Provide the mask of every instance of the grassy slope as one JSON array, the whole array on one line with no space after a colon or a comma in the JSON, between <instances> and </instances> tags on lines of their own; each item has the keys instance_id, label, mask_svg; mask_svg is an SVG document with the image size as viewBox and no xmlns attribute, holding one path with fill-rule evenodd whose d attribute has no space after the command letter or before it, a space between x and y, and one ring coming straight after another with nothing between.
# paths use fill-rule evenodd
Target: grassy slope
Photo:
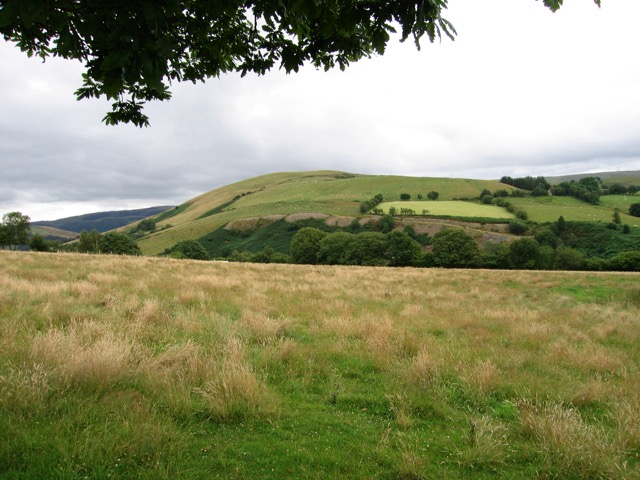
<instances>
[{"instance_id":1,"label":"grassy slope","mask_svg":"<svg viewBox=\"0 0 640 480\"><path fill-rule=\"evenodd\" d=\"M51 236L60 238L65 239L72 239L78 237L79 233L46 226L37 226L31 225L31 232L34 234L39 234L44 237Z\"/></svg>"},{"instance_id":2,"label":"grassy slope","mask_svg":"<svg viewBox=\"0 0 640 480\"><path fill-rule=\"evenodd\" d=\"M438 202L430 202L426 208L437 214L456 214L440 211L440 207L457 198L476 198L484 188L493 191L513 188L495 181L464 179L361 175L332 171L314 171L310 172L285 172L270 174L245 180L210 191L187 202L175 215L158 222L159 228L172 226L138 241L145 255L159 254L180 240L201 238L231 221L277 214L318 213L341 216L360 216L359 204L379 193L388 201L398 201L401 193L408 193L415 199L419 193L424 195L433 190L440 193ZM568 221L595 221L610 222L615 208L620 209L622 223L637 225L639 220L625 213L631 203L640 200L639 196L602 196L600 205L594 206L569 197L508 198L511 203L527 212L531 221L542 222L555 221L561 215ZM472 208L472 204L460 203L466 209ZM221 210L213 214L207 214L217 208Z\"/></svg>"},{"instance_id":3,"label":"grassy slope","mask_svg":"<svg viewBox=\"0 0 640 480\"><path fill-rule=\"evenodd\" d=\"M640 219L633 217L628 214L629 205L636 202L640 202L640 196L622 195L608 195L600 197L600 205L593 205L571 197L555 197L551 196L539 197L508 198L509 202L527 212L531 221L540 222L549 222L556 221L560 215L568 221L599 221L608 223L612 221L615 208L619 208L622 224L639 225Z\"/></svg>"},{"instance_id":4,"label":"grassy slope","mask_svg":"<svg viewBox=\"0 0 640 480\"><path fill-rule=\"evenodd\" d=\"M173 227L140 240L139 244L145 254L156 254L184 239L199 238L232 220L276 214L305 213L324 213L334 215L359 215L359 204L380 192L388 200L399 199L400 193L410 193L413 197L420 193L424 195L432 190L439 191L441 200L449 200L456 198L477 197L484 188L494 191L505 186L497 181L389 176L354 175L331 171L296 172L285 172L266 175L239 182L208 192L189 201L191 205L183 212L159 223L159 227L170 223ZM213 208L230 201L236 196L248 192L254 192L237 200L220 213L200 218Z\"/></svg>"},{"instance_id":5,"label":"grassy slope","mask_svg":"<svg viewBox=\"0 0 640 480\"><path fill-rule=\"evenodd\" d=\"M437 478L638 478L640 442L640 309L639 274L416 269L374 268L239 264L128 257L0 252L0 441L0 478L138 478L145 479L256 478L416 479Z\"/></svg>"}]
</instances>

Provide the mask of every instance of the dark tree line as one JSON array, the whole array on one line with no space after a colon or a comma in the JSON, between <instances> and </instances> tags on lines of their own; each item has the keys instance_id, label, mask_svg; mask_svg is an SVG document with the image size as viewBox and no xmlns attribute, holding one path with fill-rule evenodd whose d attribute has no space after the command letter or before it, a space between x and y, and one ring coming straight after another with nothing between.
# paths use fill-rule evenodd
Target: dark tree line
<instances>
[{"instance_id":1,"label":"dark tree line","mask_svg":"<svg viewBox=\"0 0 640 480\"><path fill-rule=\"evenodd\" d=\"M551 186L550 185L543 176L533 177L530 176L513 178L509 176L503 176L499 182L525 190L527 190L538 193L541 192L546 195Z\"/></svg>"},{"instance_id":2,"label":"dark tree line","mask_svg":"<svg viewBox=\"0 0 640 480\"><path fill-rule=\"evenodd\" d=\"M342 231L328 233L313 227L304 227L298 231L291 241L291 260L295 263L308 264L390 266L406 266L416 264L419 260L421 252L420 244L404 232L392 231L388 233L376 232L366 232L355 234Z\"/></svg>"},{"instance_id":3,"label":"dark tree line","mask_svg":"<svg viewBox=\"0 0 640 480\"><path fill-rule=\"evenodd\" d=\"M383 202L383 198L382 194L379 193L370 199L365 201L360 204L360 211L361 213L365 213L373 209Z\"/></svg>"}]
</instances>

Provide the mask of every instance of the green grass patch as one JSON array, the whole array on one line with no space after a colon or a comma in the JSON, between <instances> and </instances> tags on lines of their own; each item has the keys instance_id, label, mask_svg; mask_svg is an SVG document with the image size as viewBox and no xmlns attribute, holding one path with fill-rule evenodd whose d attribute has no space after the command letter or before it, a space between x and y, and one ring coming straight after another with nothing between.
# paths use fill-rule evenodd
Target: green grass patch
<instances>
[{"instance_id":1,"label":"green grass patch","mask_svg":"<svg viewBox=\"0 0 640 480\"><path fill-rule=\"evenodd\" d=\"M509 198L508 201L518 208L527 212L530 221L539 222L549 222L556 221L561 215L567 221L592 222L604 222L608 223L612 221L615 208L619 209L622 223L633 225L640 225L640 220L627 214L629 206L637 197L626 195L600 196L600 205L593 205L571 197L558 197L554 196Z\"/></svg>"},{"instance_id":2,"label":"green grass patch","mask_svg":"<svg viewBox=\"0 0 640 480\"><path fill-rule=\"evenodd\" d=\"M191 206L191 203L187 202L166 211L154 218L155 222L159 223L184 212Z\"/></svg>"},{"instance_id":3,"label":"green grass patch","mask_svg":"<svg viewBox=\"0 0 640 480\"><path fill-rule=\"evenodd\" d=\"M492 205L487 205L465 201L399 201L397 202L383 202L377 207L388 213L391 206L395 208L400 215L400 209L405 208L413 210L416 215L423 215L424 210L429 215L454 218L452 217L482 218L508 220L516 217L503 208Z\"/></svg>"},{"instance_id":4,"label":"green grass patch","mask_svg":"<svg viewBox=\"0 0 640 480\"><path fill-rule=\"evenodd\" d=\"M567 295L578 301L588 303L600 303L608 300L618 292L615 288L607 286L583 287L575 285L561 285L552 288L553 291L563 295Z\"/></svg>"}]
</instances>

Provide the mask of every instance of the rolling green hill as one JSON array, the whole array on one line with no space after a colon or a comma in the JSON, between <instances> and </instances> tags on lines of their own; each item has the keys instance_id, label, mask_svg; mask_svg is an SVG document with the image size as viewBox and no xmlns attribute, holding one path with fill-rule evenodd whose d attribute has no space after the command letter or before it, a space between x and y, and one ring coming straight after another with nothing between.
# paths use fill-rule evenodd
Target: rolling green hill
<instances>
[{"instance_id":1,"label":"rolling green hill","mask_svg":"<svg viewBox=\"0 0 640 480\"><path fill-rule=\"evenodd\" d=\"M472 223L463 224L481 244L490 235L506 233L506 223L514 219L514 215L499 207L480 204L477 200L483 190L512 192L514 187L492 180L365 175L333 171L311 171L307 172L282 172L255 177L212 190L153 217L157 226L156 231L137 240L145 255L161 254L181 240L198 239L207 243L210 253L233 250L235 241L228 242L229 235L222 230L226 228L242 234L242 230L251 229L277 221L296 222L306 219L321 218L330 225L347 227L353 220L371 217L360 212L360 204L381 193L384 198L383 212L390 206L412 208L418 217L404 221L420 227L424 233L432 234L444 225L443 220L465 220ZM526 212L529 221L541 223L554 222L561 216L568 222L600 222L603 226L612 221L614 211L618 208L623 225L637 226L640 222L627 214L629 204L640 201L639 195L603 195L599 205L594 205L569 197L509 197L508 201L517 209ZM283 246L291 234L286 232L287 227L280 225L278 233L264 231L273 238L265 244L279 251L288 250ZM440 193L437 201L417 201L432 191ZM258 237L252 239L251 250L260 249ZM401 194L410 194L411 201L400 201ZM623 172L627 179L635 179L634 172ZM121 229L129 232L137 224L132 224ZM503 222L503 227L487 224ZM224 240L227 246L213 244Z\"/></svg>"},{"instance_id":2,"label":"rolling green hill","mask_svg":"<svg viewBox=\"0 0 640 480\"><path fill-rule=\"evenodd\" d=\"M60 229L54 227L35 225L32 224L31 229L31 234L39 234L45 238L48 239L58 240L63 242L66 241L71 240L77 237L78 233L76 232Z\"/></svg>"},{"instance_id":3,"label":"rolling green hill","mask_svg":"<svg viewBox=\"0 0 640 480\"><path fill-rule=\"evenodd\" d=\"M408 193L415 197L419 194L425 195L430 191L439 191L439 200L449 200L478 197L484 188L493 191L503 188L512 188L494 180L484 180L416 177L363 175L334 171L311 171L274 173L245 180L210 191L156 217L158 232L139 240L139 244L145 254L159 254L180 240L200 238L230 222L250 218L289 215L322 214L334 217L360 217L359 204L379 193L388 201L400 200L400 193Z\"/></svg>"}]
</instances>

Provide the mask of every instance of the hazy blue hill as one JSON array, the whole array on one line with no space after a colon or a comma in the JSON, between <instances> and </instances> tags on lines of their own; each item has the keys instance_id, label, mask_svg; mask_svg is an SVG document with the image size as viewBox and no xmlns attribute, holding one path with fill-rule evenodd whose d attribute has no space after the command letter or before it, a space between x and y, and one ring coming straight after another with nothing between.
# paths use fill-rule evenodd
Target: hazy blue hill
<instances>
[{"instance_id":1,"label":"hazy blue hill","mask_svg":"<svg viewBox=\"0 0 640 480\"><path fill-rule=\"evenodd\" d=\"M104 232L118 228L148 217L159 214L173 208L173 206L156 206L142 209L100 212L93 213L77 216L69 217L51 221L42 221L32 222L32 226L39 226L50 227L73 232L80 232L84 230L90 231L95 228L99 232Z\"/></svg>"},{"instance_id":2,"label":"hazy blue hill","mask_svg":"<svg viewBox=\"0 0 640 480\"><path fill-rule=\"evenodd\" d=\"M561 176L545 176L545 179L551 184L555 185L563 182L572 181L578 181L582 178L589 177L599 177L605 184L616 183L620 183L624 185L640 185L640 171L617 171L613 172L606 172L586 173Z\"/></svg>"}]
</instances>

